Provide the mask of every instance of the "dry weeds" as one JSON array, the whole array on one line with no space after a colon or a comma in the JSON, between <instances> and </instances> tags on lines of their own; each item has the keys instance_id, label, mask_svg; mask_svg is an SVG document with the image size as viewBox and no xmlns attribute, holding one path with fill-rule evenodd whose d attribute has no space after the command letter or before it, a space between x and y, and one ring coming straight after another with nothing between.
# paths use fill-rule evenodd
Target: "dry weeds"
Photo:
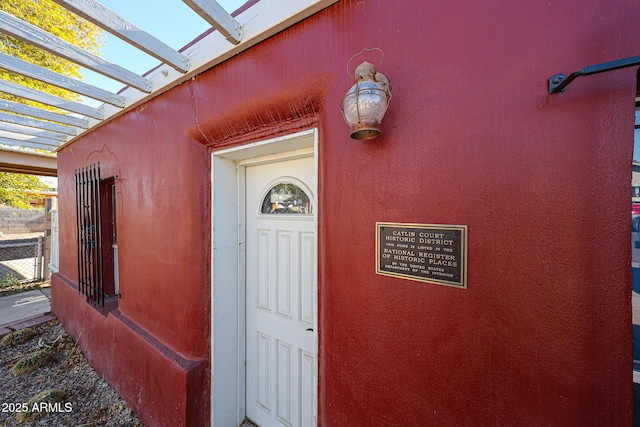
<instances>
[{"instance_id":1,"label":"dry weeds","mask_svg":"<svg viewBox=\"0 0 640 427\"><path fill-rule=\"evenodd\" d=\"M18 426L27 427L119 426L144 427L138 418L102 377L90 366L82 353L59 323L55 320L33 328L36 334L24 343L11 346L4 346L0 351L0 427ZM39 417L30 418L23 422L18 419L19 410L26 406L33 410L33 404L26 403L40 394L51 389L59 389L54 394L62 400L43 404ZM16 375L11 369L23 356L45 350L49 355L45 364L26 374Z\"/></svg>"}]
</instances>

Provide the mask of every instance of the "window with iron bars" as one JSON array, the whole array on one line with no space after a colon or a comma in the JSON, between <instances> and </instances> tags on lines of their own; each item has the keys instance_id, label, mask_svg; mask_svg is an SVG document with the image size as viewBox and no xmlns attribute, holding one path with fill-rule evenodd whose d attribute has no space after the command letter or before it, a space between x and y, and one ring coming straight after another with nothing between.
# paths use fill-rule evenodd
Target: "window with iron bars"
<instances>
[{"instance_id":1,"label":"window with iron bars","mask_svg":"<svg viewBox=\"0 0 640 427\"><path fill-rule=\"evenodd\" d=\"M75 180L78 258L78 289L86 298L89 303L103 311L115 308L119 296L117 246L116 207L116 186L117 176L101 178L100 163L75 170Z\"/></svg>"}]
</instances>

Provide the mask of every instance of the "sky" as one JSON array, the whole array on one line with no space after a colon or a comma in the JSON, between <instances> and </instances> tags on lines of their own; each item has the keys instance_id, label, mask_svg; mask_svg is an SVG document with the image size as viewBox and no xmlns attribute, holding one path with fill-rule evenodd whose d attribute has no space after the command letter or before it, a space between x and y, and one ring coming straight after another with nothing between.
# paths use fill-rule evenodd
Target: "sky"
<instances>
[{"instance_id":1,"label":"sky","mask_svg":"<svg viewBox=\"0 0 640 427\"><path fill-rule=\"evenodd\" d=\"M171 47L178 50L208 29L210 25L180 0L99 0L102 4L112 10ZM142 74L158 65L160 61L131 46L105 31L106 44L101 51L101 55L104 59L128 69L138 74ZM116 93L125 85L89 70L83 70L85 82ZM247 0L218 0L218 3L230 14L244 4ZM97 107L103 103L87 99L85 103Z\"/></svg>"},{"instance_id":2,"label":"sky","mask_svg":"<svg viewBox=\"0 0 640 427\"><path fill-rule=\"evenodd\" d=\"M98 0L104 5L171 47L178 50L208 29L210 25L180 0ZM105 39L106 43L101 50L101 56L105 59L141 75L158 65L160 61L133 47L105 31ZM124 87L122 83L85 69L83 75L85 82L115 93ZM218 0L218 3L230 14L244 4L247 0ZM53 188L57 188L57 178L39 177ZM100 106L103 102L85 98L83 103L95 107Z\"/></svg>"}]
</instances>

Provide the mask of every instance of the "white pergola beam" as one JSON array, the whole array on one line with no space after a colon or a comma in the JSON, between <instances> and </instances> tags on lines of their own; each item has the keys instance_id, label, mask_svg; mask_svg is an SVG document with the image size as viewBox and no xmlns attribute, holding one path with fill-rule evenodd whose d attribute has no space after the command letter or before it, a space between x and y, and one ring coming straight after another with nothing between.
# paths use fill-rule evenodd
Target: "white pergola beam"
<instances>
[{"instance_id":1,"label":"white pergola beam","mask_svg":"<svg viewBox=\"0 0 640 427\"><path fill-rule=\"evenodd\" d=\"M29 152L22 150L12 149L4 147L0 147L0 172L22 173L46 176L57 176L57 160L55 156L43 153ZM34 147L38 149L43 147Z\"/></svg>"},{"instance_id":2,"label":"white pergola beam","mask_svg":"<svg viewBox=\"0 0 640 427\"><path fill-rule=\"evenodd\" d=\"M127 87L120 93L127 98L127 109L117 109L112 106L104 105L105 120L101 122L90 119L90 128L94 129L104 124L166 91L246 50L340 0L271 0L258 2L238 15L236 19L243 24L243 41L236 45L231 45L219 31L213 31L187 48L182 52L190 59L190 68L188 73L182 74L172 69L165 67L160 67L151 71L146 75L153 83L153 92L149 94L144 94ZM62 146L71 143L83 135L82 130L79 135Z\"/></svg>"},{"instance_id":3,"label":"white pergola beam","mask_svg":"<svg viewBox=\"0 0 640 427\"><path fill-rule=\"evenodd\" d=\"M243 37L243 32L242 25L237 21L221 6L214 0L182 0L187 5L223 35L233 44L239 44Z\"/></svg>"},{"instance_id":4,"label":"white pergola beam","mask_svg":"<svg viewBox=\"0 0 640 427\"><path fill-rule=\"evenodd\" d=\"M0 68L32 78L55 86L76 93L116 106L121 107L125 107L125 99L124 97L102 89L68 77L0 52Z\"/></svg>"},{"instance_id":5,"label":"white pergola beam","mask_svg":"<svg viewBox=\"0 0 640 427\"><path fill-rule=\"evenodd\" d=\"M36 148L45 149L50 151L54 150L61 145L54 141L43 138L35 137L30 137L25 135L17 134L13 134L5 132L0 132L0 144L8 144L16 146L27 146L32 148Z\"/></svg>"},{"instance_id":6,"label":"white pergola beam","mask_svg":"<svg viewBox=\"0 0 640 427\"><path fill-rule=\"evenodd\" d=\"M32 136L49 139L53 141L62 142L66 142L68 138L65 134L32 128L20 125L3 122L0 121L0 131L5 131L15 133L22 134L26 136Z\"/></svg>"},{"instance_id":7,"label":"white pergola beam","mask_svg":"<svg viewBox=\"0 0 640 427\"><path fill-rule=\"evenodd\" d=\"M81 49L74 45L11 15L7 14L6 12L0 11L0 31L17 38L25 42L39 47L47 51L60 56L68 60L142 91L147 93L151 92L151 83L146 79L128 70Z\"/></svg>"},{"instance_id":8,"label":"white pergola beam","mask_svg":"<svg viewBox=\"0 0 640 427\"><path fill-rule=\"evenodd\" d=\"M58 147L47 144L42 144L37 142L21 140L17 140L0 136L0 144L10 145L14 148L18 149L22 147L32 148L44 150L52 152L55 152Z\"/></svg>"},{"instance_id":9,"label":"white pergola beam","mask_svg":"<svg viewBox=\"0 0 640 427\"><path fill-rule=\"evenodd\" d=\"M80 118L68 115L53 112L40 108L30 106L12 101L0 99L0 110L33 117L40 119L61 123L79 128L85 129L89 129L89 120L85 118Z\"/></svg>"},{"instance_id":10,"label":"white pergola beam","mask_svg":"<svg viewBox=\"0 0 640 427\"><path fill-rule=\"evenodd\" d=\"M54 0L54 2L80 16L150 55L171 66L177 70L183 73L187 72L189 68L189 62L188 58L119 15L98 2L93 0Z\"/></svg>"},{"instance_id":11,"label":"white pergola beam","mask_svg":"<svg viewBox=\"0 0 640 427\"><path fill-rule=\"evenodd\" d=\"M0 112L0 122L8 123L25 126L38 129L61 133L73 136L77 135L77 130L73 127L71 127L36 119L34 118L5 113Z\"/></svg>"},{"instance_id":12,"label":"white pergola beam","mask_svg":"<svg viewBox=\"0 0 640 427\"><path fill-rule=\"evenodd\" d=\"M154 68L142 77L74 46L17 18L0 11L0 31L41 48L127 85L119 94L125 98L125 107L121 108L105 101L98 111L103 113L99 118L79 117L74 114L62 114L6 100L0 99L0 110L27 116L32 120L50 121L76 127L77 135L57 148L45 139L16 134L0 136L0 144L56 150L72 143L83 135L86 129L95 129L207 70L223 62L339 1L335 0L266 0L258 1L233 18L214 0L182 0L213 26L217 31L208 32L181 52L189 61L188 71L184 74L165 59L161 59L169 65ZM83 0L54 0L68 4L82 4ZM106 23L107 18L99 18ZM24 124L12 121L8 123ZM37 153L28 153L31 157ZM96 4L94 0L86 0Z\"/></svg>"},{"instance_id":13,"label":"white pergola beam","mask_svg":"<svg viewBox=\"0 0 640 427\"><path fill-rule=\"evenodd\" d=\"M103 114L99 109L91 107L40 91L23 86L4 80L0 80L0 91L9 94L45 104L86 116L101 120L103 119Z\"/></svg>"}]
</instances>

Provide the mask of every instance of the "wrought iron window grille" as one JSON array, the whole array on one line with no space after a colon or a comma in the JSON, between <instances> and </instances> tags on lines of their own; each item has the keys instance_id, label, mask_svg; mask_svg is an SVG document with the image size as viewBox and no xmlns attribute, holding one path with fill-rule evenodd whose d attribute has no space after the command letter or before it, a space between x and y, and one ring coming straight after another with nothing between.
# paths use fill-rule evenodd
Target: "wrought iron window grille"
<instances>
[{"instance_id":1,"label":"wrought iron window grille","mask_svg":"<svg viewBox=\"0 0 640 427\"><path fill-rule=\"evenodd\" d=\"M115 214L115 183L119 177L101 178L100 163L75 170L76 217L77 221L78 277L78 289L91 305L105 311L105 299L119 298L116 282L117 261L114 256L113 249L116 245Z\"/></svg>"}]
</instances>

